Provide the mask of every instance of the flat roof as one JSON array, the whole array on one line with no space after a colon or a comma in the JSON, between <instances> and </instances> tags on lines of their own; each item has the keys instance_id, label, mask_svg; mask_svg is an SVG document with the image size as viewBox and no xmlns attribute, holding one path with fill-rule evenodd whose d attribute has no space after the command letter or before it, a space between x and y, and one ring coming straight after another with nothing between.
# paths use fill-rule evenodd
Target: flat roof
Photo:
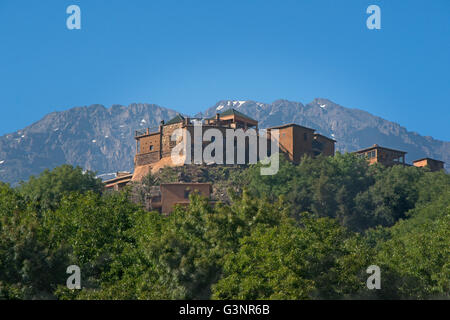
<instances>
[{"instance_id":1,"label":"flat roof","mask_svg":"<svg viewBox=\"0 0 450 320\"><path fill-rule=\"evenodd\" d=\"M134 174L127 174L129 175L124 175L116 177L112 179L104 181L103 183L106 184L110 184L114 182L117 182L123 180L131 179L133 175Z\"/></svg>"},{"instance_id":2,"label":"flat roof","mask_svg":"<svg viewBox=\"0 0 450 320\"><path fill-rule=\"evenodd\" d=\"M434 159L432 158L426 157L424 158L418 159L413 161L413 163L425 160L431 160L436 162L445 163L444 161Z\"/></svg>"},{"instance_id":3,"label":"flat roof","mask_svg":"<svg viewBox=\"0 0 450 320\"><path fill-rule=\"evenodd\" d=\"M375 149L381 149L396 152L396 153L407 154L407 152L399 150L383 147L376 144L372 146L367 148L361 149L354 152L356 153L360 153Z\"/></svg>"},{"instance_id":4,"label":"flat roof","mask_svg":"<svg viewBox=\"0 0 450 320\"><path fill-rule=\"evenodd\" d=\"M152 132L146 133L139 135L135 134L134 139L137 140L141 139L142 138L154 135L160 134L162 132L156 131Z\"/></svg>"},{"instance_id":5,"label":"flat roof","mask_svg":"<svg viewBox=\"0 0 450 320\"><path fill-rule=\"evenodd\" d=\"M337 141L324 135L318 133L314 133L314 136L319 136L334 142L338 142Z\"/></svg>"},{"instance_id":6,"label":"flat roof","mask_svg":"<svg viewBox=\"0 0 450 320\"><path fill-rule=\"evenodd\" d=\"M276 129L290 127L292 126L293 128L294 126L298 127L312 131L315 131L315 129L310 128L306 127L293 123L290 123L286 124L278 126L270 127L266 129Z\"/></svg>"},{"instance_id":7,"label":"flat roof","mask_svg":"<svg viewBox=\"0 0 450 320\"><path fill-rule=\"evenodd\" d=\"M160 184L161 186L166 185L211 185L211 183L207 182L204 183L200 182L176 182L172 183L162 183Z\"/></svg>"}]
</instances>

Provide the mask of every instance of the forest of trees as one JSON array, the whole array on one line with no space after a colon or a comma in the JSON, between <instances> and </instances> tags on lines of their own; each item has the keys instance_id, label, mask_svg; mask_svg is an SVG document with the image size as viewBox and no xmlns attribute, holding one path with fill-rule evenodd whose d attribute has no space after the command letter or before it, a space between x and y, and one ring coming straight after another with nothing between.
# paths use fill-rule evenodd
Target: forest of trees
<instances>
[{"instance_id":1,"label":"forest of trees","mask_svg":"<svg viewBox=\"0 0 450 320\"><path fill-rule=\"evenodd\" d=\"M398 166L387 168L378 165L368 166L365 160L349 154L332 157L304 158L300 164L294 165L282 159L278 175L260 176L259 164L233 171L211 166L211 181L229 189L227 199L212 206L208 200L192 193L189 207L178 207L168 216L148 211L136 193L164 181L159 177L147 176L141 186L131 186L120 192L105 192L101 181L91 172L65 165L43 173L15 187L0 183L0 299L450 299L450 175L444 172L431 172L425 168ZM71 290L66 287L68 265L78 265L81 270L81 290ZM366 268L375 264L381 269L381 290L368 290Z\"/></svg>"}]
</instances>

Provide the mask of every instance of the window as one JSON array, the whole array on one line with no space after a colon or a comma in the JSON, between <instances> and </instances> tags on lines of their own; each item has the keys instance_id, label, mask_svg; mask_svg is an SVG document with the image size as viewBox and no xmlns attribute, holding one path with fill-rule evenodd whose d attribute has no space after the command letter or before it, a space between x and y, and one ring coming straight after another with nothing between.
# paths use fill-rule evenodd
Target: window
<instances>
[{"instance_id":1,"label":"window","mask_svg":"<svg viewBox=\"0 0 450 320\"><path fill-rule=\"evenodd\" d=\"M304 133L304 141L308 141L307 140L308 136L307 138L307 133Z\"/></svg>"},{"instance_id":2,"label":"window","mask_svg":"<svg viewBox=\"0 0 450 320\"><path fill-rule=\"evenodd\" d=\"M369 159L377 157L376 156L376 152L374 151L370 151L366 154Z\"/></svg>"},{"instance_id":3,"label":"window","mask_svg":"<svg viewBox=\"0 0 450 320\"><path fill-rule=\"evenodd\" d=\"M184 192L184 198L187 199L188 199L190 194L190 190L188 189L187 188Z\"/></svg>"},{"instance_id":4,"label":"window","mask_svg":"<svg viewBox=\"0 0 450 320\"><path fill-rule=\"evenodd\" d=\"M150 145L150 151L153 151L154 150L154 146L152 145Z\"/></svg>"}]
</instances>

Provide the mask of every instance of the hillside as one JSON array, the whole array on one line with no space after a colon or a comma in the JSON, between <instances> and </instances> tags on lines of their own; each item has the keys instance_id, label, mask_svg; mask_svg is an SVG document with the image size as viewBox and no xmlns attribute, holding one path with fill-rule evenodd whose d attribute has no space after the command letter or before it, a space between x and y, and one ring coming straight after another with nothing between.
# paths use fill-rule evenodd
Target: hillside
<instances>
[{"instance_id":1,"label":"hillside","mask_svg":"<svg viewBox=\"0 0 450 320\"><path fill-rule=\"evenodd\" d=\"M281 157L278 175L260 175L260 165L236 168L218 166L166 168L156 175L148 175L143 182L130 184L124 192L103 192L102 184L92 172L84 173L82 169L64 165L48 171L16 188L0 183L0 299L121 300L203 300L208 299L243 300L340 300L356 299L409 300L450 299L449 276L450 175L407 166L380 167L368 165L365 160L351 154L338 154L334 157L303 158L297 166ZM188 203L175 207L169 216L149 209L148 201L155 188L162 182L180 181L214 181L215 193L211 200L191 192ZM81 290L73 290L67 283L67 268L76 264L82 271ZM378 290L369 290L367 268L374 265L380 268L382 285ZM220 197L227 189L227 199Z\"/></svg>"},{"instance_id":2,"label":"hillside","mask_svg":"<svg viewBox=\"0 0 450 320\"><path fill-rule=\"evenodd\" d=\"M66 163L83 167L84 169L93 170L100 174L112 173L119 170L132 170L135 150L134 129L157 126L162 119L168 120L176 115L176 111L152 104L132 104L128 106L115 105L109 108L99 105L72 108L66 111L50 113L39 121L19 131L0 137L0 180L14 184L44 170ZM337 140L337 151L352 151L375 144L407 151L407 161L427 156L445 161L448 170L450 162L450 143L422 136L399 125L361 110L346 108L325 99L315 99L312 103L305 104L283 100L278 100L270 104L251 101L222 101L196 116L211 116L218 112L222 112L230 108L235 108L259 121L261 128L292 122L316 129L319 132Z\"/></svg>"},{"instance_id":3,"label":"hillside","mask_svg":"<svg viewBox=\"0 0 450 320\"><path fill-rule=\"evenodd\" d=\"M222 112L230 108L234 108L259 120L261 128L279 125L287 123L295 123L316 129L320 133L333 138L337 140L336 149L343 152L351 152L375 144L407 151L407 162L427 156L445 161L448 169L450 161L450 142L439 141L430 137L425 137L410 131L396 123L380 118L362 110L346 108L326 99L317 98L312 102L305 105L301 103L284 100L277 100L271 104L267 104L251 101L220 101L199 116L211 116L217 112Z\"/></svg>"},{"instance_id":4,"label":"hillside","mask_svg":"<svg viewBox=\"0 0 450 320\"><path fill-rule=\"evenodd\" d=\"M115 105L108 109L101 105L95 105L88 107L78 107L62 112L56 112L49 114L39 121L19 131L0 137L0 180L11 183L15 183L21 180L26 180L31 175L35 175L47 168L52 168L65 163L82 166L84 169L97 171L99 174L110 173L120 170L132 170L135 150L134 130L141 128L157 126L162 119L167 119L176 115L175 111L150 104L131 104L130 107Z\"/></svg>"}]
</instances>

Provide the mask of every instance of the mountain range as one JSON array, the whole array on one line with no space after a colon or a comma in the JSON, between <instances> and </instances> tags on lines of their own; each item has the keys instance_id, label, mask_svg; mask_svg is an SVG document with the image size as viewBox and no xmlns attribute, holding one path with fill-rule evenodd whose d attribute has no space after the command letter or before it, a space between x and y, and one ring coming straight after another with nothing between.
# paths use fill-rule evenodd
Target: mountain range
<instances>
[{"instance_id":1,"label":"mountain range","mask_svg":"<svg viewBox=\"0 0 450 320\"><path fill-rule=\"evenodd\" d=\"M114 105L109 108L97 104L87 107L77 107L64 111L51 113L28 127L0 137L0 181L16 184L22 180L27 180L30 175L37 175L45 169L50 168L66 163L80 166L87 170L96 171L100 177L110 176L117 171L132 171L135 149L134 130L158 126L161 120L168 120L177 115L177 111L152 104L132 104L128 106ZM198 113L194 117L209 117L228 109L233 108L259 121L259 127L264 128L289 123L295 123L315 129L320 133L337 140L336 149L342 152L349 152L376 144L386 147L407 151L407 162L424 157L435 158L446 162L446 169L450 170L450 142L437 140L408 130L398 124L373 115L363 110L346 108L326 99L318 98L307 104L285 100L277 100L270 104L252 101L222 100L203 112Z\"/></svg>"}]
</instances>

